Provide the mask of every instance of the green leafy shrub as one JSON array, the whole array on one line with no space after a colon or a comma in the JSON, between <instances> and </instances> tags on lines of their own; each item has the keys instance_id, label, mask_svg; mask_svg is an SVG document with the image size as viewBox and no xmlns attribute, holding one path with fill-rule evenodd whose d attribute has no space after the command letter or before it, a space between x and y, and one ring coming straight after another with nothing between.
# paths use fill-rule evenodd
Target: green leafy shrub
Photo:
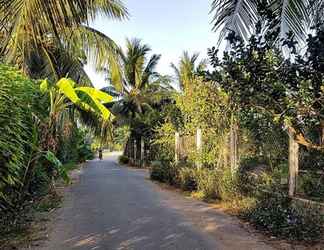
<instances>
[{"instance_id":1,"label":"green leafy shrub","mask_svg":"<svg viewBox=\"0 0 324 250\"><path fill-rule=\"evenodd\" d=\"M42 194L46 194L48 191L48 185L51 181L51 177L50 177L48 172L46 168L44 168L42 164L37 164L35 167L33 174L33 176L31 179L30 188L29 186L29 191L32 195L36 194L40 195Z\"/></svg>"},{"instance_id":2,"label":"green leafy shrub","mask_svg":"<svg viewBox=\"0 0 324 250\"><path fill-rule=\"evenodd\" d=\"M8 195L16 193L11 189L22 185L24 172L25 170L34 145L33 129L35 124L32 119L33 115L32 114L35 101L38 99L37 93L38 93L35 83L13 68L0 64L0 153L0 199L10 203Z\"/></svg>"},{"instance_id":3,"label":"green leafy shrub","mask_svg":"<svg viewBox=\"0 0 324 250\"><path fill-rule=\"evenodd\" d=\"M217 184L218 186L219 198L222 200L226 201L230 201L236 199L240 196L241 196L238 183L238 178L237 174L233 174L230 168L226 168L226 169L220 171L219 176L219 180Z\"/></svg>"},{"instance_id":4,"label":"green leafy shrub","mask_svg":"<svg viewBox=\"0 0 324 250\"><path fill-rule=\"evenodd\" d=\"M293 240L300 240L311 241L318 240L321 236L323 232L323 217L318 209L296 205L292 205L291 199L281 192L266 192L256 203L256 205L243 213L242 216L250 221L258 228L268 231L278 237L282 237Z\"/></svg>"},{"instance_id":5,"label":"green leafy shrub","mask_svg":"<svg viewBox=\"0 0 324 250\"><path fill-rule=\"evenodd\" d=\"M94 152L91 147L91 144L87 141L87 136L90 132L83 128L78 128L75 122L66 122L64 129L59 136L59 142L57 156L62 163L75 162L75 163L84 162L88 160L94 159Z\"/></svg>"},{"instance_id":6,"label":"green leafy shrub","mask_svg":"<svg viewBox=\"0 0 324 250\"><path fill-rule=\"evenodd\" d=\"M307 174L299 176L299 180L301 188L305 195L306 195L309 197L320 199L324 200L324 186L323 177L320 176L315 173L307 173Z\"/></svg>"},{"instance_id":7,"label":"green leafy shrub","mask_svg":"<svg viewBox=\"0 0 324 250\"><path fill-rule=\"evenodd\" d=\"M166 170L161 161L154 161L151 163L150 170L150 178L153 180L162 182L166 182L167 177Z\"/></svg>"},{"instance_id":8,"label":"green leafy shrub","mask_svg":"<svg viewBox=\"0 0 324 250\"><path fill-rule=\"evenodd\" d=\"M240 190L244 195L252 195L258 191L260 185L262 185L264 181L264 175L267 175L269 172L269 168L265 165L254 159L250 159L248 160L243 162L239 170L238 175Z\"/></svg>"},{"instance_id":9,"label":"green leafy shrub","mask_svg":"<svg viewBox=\"0 0 324 250\"><path fill-rule=\"evenodd\" d=\"M67 184L70 183L70 180L67 169L64 166L61 162L52 152L48 151L45 156L45 157L52 165L56 173L55 177L63 179Z\"/></svg>"},{"instance_id":10,"label":"green leafy shrub","mask_svg":"<svg viewBox=\"0 0 324 250\"><path fill-rule=\"evenodd\" d=\"M185 191L192 191L197 190L197 182L195 178L195 170L192 168L180 168L179 173L178 179L180 187Z\"/></svg>"},{"instance_id":11,"label":"green leafy shrub","mask_svg":"<svg viewBox=\"0 0 324 250\"><path fill-rule=\"evenodd\" d=\"M175 164L170 164L169 162L165 161L154 161L151 163L150 170L150 176L152 180L154 180L167 183L171 185L177 185L178 183L177 179L178 173L178 169Z\"/></svg>"},{"instance_id":12,"label":"green leafy shrub","mask_svg":"<svg viewBox=\"0 0 324 250\"><path fill-rule=\"evenodd\" d=\"M86 143L82 143L78 148L78 161L81 162L85 162L86 160L90 160L94 159L94 153L91 148L91 145Z\"/></svg>"},{"instance_id":13,"label":"green leafy shrub","mask_svg":"<svg viewBox=\"0 0 324 250\"><path fill-rule=\"evenodd\" d=\"M122 156L119 156L118 161L120 164L128 164L129 162L130 161L128 157L124 155L120 155Z\"/></svg>"},{"instance_id":14,"label":"green leafy shrub","mask_svg":"<svg viewBox=\"0 0 324 250\"><path fill-rule=\"evenodd\" d=\"M194 168L191 172L191 177L194 181L196 186L195 186L199 194L200 198L207 200L214 199L220 199L226 201L236 199L241 194L238 190L237 178L231 173L230 169L222 169Z\"/></svg>"},{"instance_id":15,"label":"green leafy shrub","mask_svg":"<svg viewBox=\"0 0 324 250\"><path fill-rule=\"evenodd\" d=\"M197 190L200 194L201 198L206 200L219 198L219 193L220 193L218 188L219 174L216 170L212 169L202 168L196 168L194 172L194 177L197 183Z\"/></svg>"}]
</instances>

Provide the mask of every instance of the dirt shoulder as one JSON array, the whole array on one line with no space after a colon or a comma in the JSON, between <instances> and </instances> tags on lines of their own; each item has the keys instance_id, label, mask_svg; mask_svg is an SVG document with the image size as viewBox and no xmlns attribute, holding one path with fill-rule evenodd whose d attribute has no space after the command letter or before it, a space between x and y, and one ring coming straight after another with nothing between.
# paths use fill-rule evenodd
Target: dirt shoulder
<instances>
[{"instance_id":1,"label":"dirt shoulder","mask_svg":"<svg viewBox=\"0 0 324 250\"><path fill-rule=\"evenodd\" d=\"M203 230L211 233L212 231L217 240L229 242L229 246L235 244L233 241L235 241L232 233L246 235L245 230L249 234L248 238L254 239L258 242L262 242L278 250L324 250L324 243L322 242L312 245L288 241L274 237L266 232L257 230L248 222L242 220L237 217L237 211L233 210L228 204L220 201L214 200L208 202L197 199L194 194L182 190L164 183L153 181L157 189L166 192L174 193L175 197L169 201L169 205L181 211ZM177 196L185 197L189 204L178 204L179 200ZM222 230L215 230L217 226L216 220L218 221L222 221ZM211 211L218 216L214 218L208 217L208 211ZM197 216L201 210L206 211L206 213L201 213L201 216ZM194 205L198 203L203 203L200 205ZM255 248L259 250L264 248Z\"/></svg>"},{"instance_id":2,"label":"dirt shoulder","mask_svg":"<svg viewBox=\"0 0 324 250\"><path fill-rule=\"evenodd\" d=\"M39 197L30 202L21 213L21 217L23 217L19 223L19 227L15 228L6 235L2 234L0 238L0 249L3 250L28 249L33 249L39 246L48 239L49 233L51 231L52 221L57 217L57 209L60 208L66 189L73 185L79 181L79 177L82 172L82 163L75 170L70 171L69 175L71 180L71 184L67 185L61 181L57 181L55 184L55 189L49 192L45 195Z\"/></svg>"}]
</instances>

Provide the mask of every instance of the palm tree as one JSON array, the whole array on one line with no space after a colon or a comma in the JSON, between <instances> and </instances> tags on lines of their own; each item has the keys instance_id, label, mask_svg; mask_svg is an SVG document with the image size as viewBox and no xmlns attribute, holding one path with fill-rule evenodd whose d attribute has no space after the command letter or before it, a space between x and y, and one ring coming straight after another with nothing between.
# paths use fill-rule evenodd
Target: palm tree
<instances>
[{"instance_id":1,"label":"palm tree","mask_svg":"<svg viewBox=\"0 0 324 250\"><path fill-rule=\"evenodd\" d=\"M152 50L148 45L144 44L138 39L126 39L126 51L121 53L121 64L120 68L110 68L108 71L110 81L112 85L120 94L121 99L116 106L125 111L130 111L134 114L136 112L143 113L143 108L147 103L148 98L147 93L156 85L157 81L161 79L155 69L161 56L154 53L148 60L148 53ZM114 78L115 72L116 70L122 73L122 78L118 79Z\"/></svg>"},{"instance_id":2,"label":"palm tree","mask_svg":"<svg viewBox=\"0 0 324 250\"><path fill-rule=\"evenodd\" d=\"M189 87L192 82L193 79L201 72L206 69L207 65L207 61L205 59L200 61L201 62L197 62L199 55L198 53L194 53L193 55L190 55L189 52L185 51L184 50L183 54L177 67L175 64L171 63L171 66L174 70L179 86L182 91Z\"/></svg>"},{"instance_id":3,"label":"palm tree","mask_svg":"<svg viewBox=\"0 0 324 250\"><path fill-rule=\"evenodd\" d=\"M279 38L283 38L289 31L293 33L300 44L305 43L308 34L312 26L317 23L324 20L323 16L324 4L323 0L316 0L312 1L308 0L267 0L263 1L253 0L214 0L212 4L212 11L214 15L213 19L214 25L213 29L220 32L219 39L219 43L232 30L246 41L256 30L256 23L262 19L262 12L270 12L275 21L274 29L279 29Z\"/></svg>"},{"instance_id":4,"label":"palm tree","mask_svg":"<svg viewBox=\"0 0 324 250\"><path fill-rule=\"evenodd\" d=\"M54 81L58 80L62 77L68 76L78 82L84 82L84 84L89 84L89 79L83 69L83 65L87 62L87 56L90 54L98 65L103 66L111 65L112 68L116 63L119 48L110 38L88 26L89 22L95 18L98 13L110 18L122 20L128 16L127 10L120 0L69 0L65 1L49 0L4 0L0 2L0 35L1 47L0 56L5 62L16 64L33 78L43 78L47 77Z\"/></svg>"}]
</instances>

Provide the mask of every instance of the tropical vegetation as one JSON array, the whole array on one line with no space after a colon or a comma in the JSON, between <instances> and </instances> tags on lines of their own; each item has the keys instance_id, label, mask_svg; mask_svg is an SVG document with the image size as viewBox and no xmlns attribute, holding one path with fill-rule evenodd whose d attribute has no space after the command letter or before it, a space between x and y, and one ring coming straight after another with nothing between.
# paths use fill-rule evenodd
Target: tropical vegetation
<instances>
[{"instance_id":1,"label":"tropical vegetation","mask_svg":"<svg viewBox=\"0 0 324 250\"><path fill-rule=\"evenodd\" d=\"M148 166L153 180L164 182L190 192L194 197L209 201L220 201L242 218L275 236L296 240L317 241L323 234L323 216L317 206L307 206L299 200L312 200L311 204L323 202L324 186L324 122L323 118L324 66L324 38L323 1L293 1L215 0L212 4L214 30L218 32L220 41L228 44L221 55L218 45L208 49L208 60L199 58L199 54L185 51L178 62L170 63L175 76L164 75L156 71L161 55L152 53L151 47L138 38L128 39L124 50L111 39L88 24L100 14L111 19L122 20L128 18L128 10L119 0L88 0L48 1L5 0L0 3L0 229L6 233L22 225L25 208L44 195L55 193L55 183L62 180L69 184L69 171L78 164L93 158L95 151L105 148L123 150L124 154L118 160L123 164ZM288 141L300 147L298 160L301 171L294 192L299 198L288 196L288 181L291 158ZM94 88L83 67L90 61L94 61L97 70L106 73L107 86L100 90ZM198 133L202 132L198 146Z\"/></svg>"},{"instance_id":2,"label":"tropical vegetation","mask_svg":"<svg viewBox=\"0 0 324 250\"><path fill-rule=\"evenodd\" d=\"M224 28L220 36L226 39L227 49L220 58L217 46L208 49L209 61L213 70L194 64L198 60L197 55L190 56L187 52L180 60L179 66L172 65L181 91L171 91L167 103L159 111L164 118L155 127L151 136L150 153L148 157L152 161L150 170L152 179L170 184L191 192L196 197L206 200L220 200L230 207L233 212L250 221L257 227L276 236L297 240L313 241L320 239L323 231L323 217L316 205L310 207L297 199L288 196L289 155L288 148L289 137L300 146L299 163L302 172L299 176L296 190L297 196L311 200L324 201L320 196L324 188L323 177L322 114L323 70L323 24L319 17L312 19L312 26L305 39L300 39L304 34L297 34L301 19L294 23L292 13L300 2L289 2L290 6L284 8L286 12L278 19L277 11L281 11L279 1L277 9L265 2L256 3L255 12L253 6L243 1L215 1L213 9L218 11L216 15L216 28ZM202 148L197 150L197 128L202 132ZM125 149L131 161L134 156L131 138L131 146ZM237 165L233 165L233 152L238 153ZM224 9L224 5L228 5L228 12ZM249 28L249 34L243 27ZM255 14L255 20L250 16Z\"/></svg>"}]
</instances>

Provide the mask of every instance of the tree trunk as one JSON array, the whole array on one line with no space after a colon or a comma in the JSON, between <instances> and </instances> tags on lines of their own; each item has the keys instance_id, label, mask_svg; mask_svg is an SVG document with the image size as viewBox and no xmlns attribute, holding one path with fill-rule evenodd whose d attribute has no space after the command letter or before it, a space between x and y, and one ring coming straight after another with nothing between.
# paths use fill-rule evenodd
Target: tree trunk
<instances>
[{"instance_id":1,"label":"tree trunk","mask_svg":"<svg viewBox=\"0 0 324 250\"><path fill-rule=\"evenodd\" d=\"M180 158L179 160L180 156L179 158L180 154L180 136L178 132L176 132L175 135L175 161L176 163L179 162Z\"/></svg>"},{"instance_id":2,"label":"tree trunk","mask_svg":"<svg viewBox=\"0 0 324 250\"><path fill-rule=\"evenodd\" d=\"M140 158L141 162L141 166L144 167L145 163L145 150L144 152L145 148L144 139L145 138L141 137L141 160Z\"/></svg>"},{"instance_id":3,"label":"tree trunk","mask_svg":"<svg viewBox=\"0 0 324 250\"><path fill-rule=\"evenodd\" d=\"M196 166L200 168L202 165L201 161L202 149L202 133L201 129L198 128L196 132L196 138L197 154L197 159Z\"/></svg>"},{"instance_id":4,"label":"tree trunk","mask_svg":"<svg viewBox=\"0 0 324 250\"><path fill-rule=\"evenodd\" d=\"M134 140L134 165L136 165L137 157L137 142L138 141Z\"/></svg>"}]
</instances>

